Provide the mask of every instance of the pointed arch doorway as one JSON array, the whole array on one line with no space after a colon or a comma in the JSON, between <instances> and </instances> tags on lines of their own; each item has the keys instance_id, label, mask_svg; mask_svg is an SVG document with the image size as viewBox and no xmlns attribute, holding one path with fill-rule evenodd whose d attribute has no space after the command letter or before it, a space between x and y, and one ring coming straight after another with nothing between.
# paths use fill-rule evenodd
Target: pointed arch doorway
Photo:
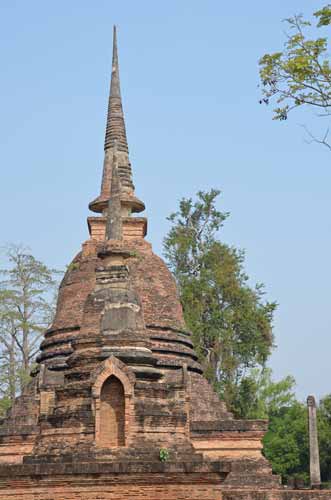
<instances>
[{"instance_id":1,"label":"pointed arch doorway","mask_svg":"<svg viewBox=\"0 0 331 500\"><path fill-rule=\"evenodd\" d=\"M100 422L99 445L102 447L112 447L125 446L125 397L123 385L117 377L112 375L106 379L102 386L100 394Z\"/></svg>"}]
</instances>

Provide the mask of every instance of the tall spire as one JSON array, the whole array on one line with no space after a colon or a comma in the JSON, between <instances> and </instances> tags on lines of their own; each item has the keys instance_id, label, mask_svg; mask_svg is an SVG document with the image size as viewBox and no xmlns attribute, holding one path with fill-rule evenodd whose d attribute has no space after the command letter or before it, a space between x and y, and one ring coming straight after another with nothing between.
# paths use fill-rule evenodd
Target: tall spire
<instances>
[{"instance_id":1,"label":"tall spire","mask_svg":"<svg viewBox=\"0 0 331 500\"><path fill-rule=\"evenodd\" d=\"M106 227L106 239L113 239L118 240L122 239L122 227L121 206L121 202L120 198L121 192L121 184L118 173L117 141L115 139L114 143L113 154L113 163L111 185L111 189L110 198L108 204L108 209Z\"/></svg>"},{"instance_id":2,"label":"tall spire","mask_svg":"<svg viewBox=\"0 0 331 500\"><path fill-rule=\"evenodd\" d=\"M106 215L108 210L108 202L111 195L112 172L114 157L113 151L116 142L117 153L118 168L118 175L121 186L121 206L126 208L121 213L130 216L132 212L140 212L145 209L144 203L135 197L131 166L129 159L129 155L124 116L121 95L118 57L117 38L116 26L114 26L113 33L113 44L112 67L110 89L109 97L104 148L105 152L101 188L101 192L99 196L88 205L92 211Z\"/></svg>"},{"instance_id":3,"label":"tall spire","mask_svg":"<svg viewBox=\"0 0 331 500\"><path fill-rule=\"evenodd\" d=\"M112 67L110 91L108 106L108 111L106 127L105 142L104 149L106 150L113 146L116 139L118 150L128 152L128 148L125 125L121 96L118 57L116 25L113 30L113 46Z\"/></svg>"}]
</instances>

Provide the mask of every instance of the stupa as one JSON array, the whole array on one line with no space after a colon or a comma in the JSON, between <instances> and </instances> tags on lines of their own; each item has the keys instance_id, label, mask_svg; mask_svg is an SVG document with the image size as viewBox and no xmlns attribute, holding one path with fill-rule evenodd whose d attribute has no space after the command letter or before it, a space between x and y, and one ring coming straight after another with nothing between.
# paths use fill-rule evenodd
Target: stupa
<instances>
[{"instance_id":1,"label":"stupa","mask_svg":"<svg viewBox=\"0 0 331 500\"><path fill-rule=\"evenodd\" d=\"M174 279L163 261L152 252L151 246L145 239L147 228L147 218L133 215L144 210L145 204L135 195L121 98L116 33L114 28L112 71L105 140L105 152L100 195L88 205L96 215L88 218L89 237L69 266L60 287L56 314L52 325L45 333L31 381L0 424L0 500L163 500L232 500L236 499L281 500L328 498L321 492L283 490L279 477L272 474L270 465L263 456L261 441L267 429L267 422L259 420L236 420L216 394L204 376L189 333L186 329Z\"/></svg>"}]
</instances>

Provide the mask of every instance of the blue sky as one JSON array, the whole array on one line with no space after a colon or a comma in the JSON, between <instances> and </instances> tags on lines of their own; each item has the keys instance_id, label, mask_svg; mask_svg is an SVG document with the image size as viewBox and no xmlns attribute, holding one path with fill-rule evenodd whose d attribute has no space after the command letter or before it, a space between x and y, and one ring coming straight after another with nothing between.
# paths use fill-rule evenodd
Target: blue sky
<instances>
[{"instance_id":1,"label":"blue sky","mask_svg":"<svg viewBox=\"0 0 331 500\"><path fill-rule=\"evenodd\" d=\"M318 133L319 120L310 113L295 114L286 124L271 121L271 111L259 105L258 58L266 52L280 49L284 38L281 20L297 12L310 13L315 7L311 1L265 2L257 1L233 3L216 0L118 1L56 0L58 2L2 0L0 7L1 72L0 85L0 167L1 243L12 242L27 244L36 256L51 266L64 268L87 238L87 205L98 193L101 178L105 116L111 64L112 24L117 23L122 91L130 149L137 195L146 202L149 221L148 237L157 253L162 253L162 240L168 228L166 218L182 196L193 196L198 190L218 187L224 192L219 207L232 213L220 235L223 240L246 250L246 268L253 281L265 282L268 298L280 302L275 322L276 348L270 363L277 378L292 374L296 377L298 395L303 399L311 392L318 396L331 392L330 336L331 156L325 148L305 142L301 124L308 124Z\"/></svg>"}]
</instances>

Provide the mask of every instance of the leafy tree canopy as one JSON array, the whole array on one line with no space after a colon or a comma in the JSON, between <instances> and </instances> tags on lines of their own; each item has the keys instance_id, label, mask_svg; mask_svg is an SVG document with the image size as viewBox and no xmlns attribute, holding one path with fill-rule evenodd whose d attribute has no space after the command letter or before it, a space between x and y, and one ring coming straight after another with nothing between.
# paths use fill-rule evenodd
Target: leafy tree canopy
<instances>
[{"instance_id":1,"label":"leafy tree canopy","mask_svg":"<svg viewBox=\"0 0 331 500\"><path fill-rule=\"evenodd\" d=\"M18 392L22 391L27 380L37 352L42 334L52 320L55 304L55 289L57 282L58 271L49 268L29 253L27 249L19 246L11 245L4 249L4 262L0 269L0 383L0 392L2 396L2 406L6 407L13 401Z\"/></svg>"},{"instance_id":2,"label":"leafy tree canopy","mask_svg":"<svg viewBox=\"0 0 331 500\"><path fill-rule=\"evenodd\" d=\"M273 344L272 322L276 304L264 300L264 288L262 284L250 286L248 277L244 269L244 252L221 242L218 238L218 233L229 214L216 209L216 200L220 192L213 189L208 192L198 192L196 201L189 199L181 199L178 211L170 215L171 228L164 241L164 251L169 266L177 281L186 324L192 332L196 349L205 368L206 374L215 384L230 408L236 410L235 402L241 382L247 370L257 366L263 366L271 352Z\"/></svg>"},{"instance_id":3,"label":"leafy tree canopy","mask_svg":"<svg viewBox=\"0 0 331 500\"><path fill-rule=\"evenodd\" d=\"M320 400L319 406L317 410L318 421L319 443L320 458L321 472L321 476L323 481L331 481L331 393Z\"/></svg>"},{"instance_id":4,"label":"leafy tree canopy","mask_svg":"<svg viewBox=\"0 0 331 500\"><path fill-rule=\"evenodd\" d=\"M278 474L282 475L283 479L287 480L290 476L301 476L303 479L308 480L309 466L309 449L307 415L307 409L305 405L299 402L295 402L289 406L284 406L271 416L269 423L269 430L264 439L264 453L266 457L272 463L273 471Z\"/></svg>"},{"instance_id":5,"label":"leafy tree canopy","mask_svg":"<svg viewBox=\"0 0 331 500\"><path fill-rule=\"evenodd\" d=\"M309 441L307 408L306 404L294 400L288 404L278 407L269 414L269 430L264 439L264 454L270 460L274 472L281 475L286 482L291 477L303 479L307 483L309 483ZM331 395L328 395L321 399L317 408L318 429L321 475L322 481L326 482L331 480Z\"/></svg>"},{"instance_id":6,"label":"leafy tree canopy","mask_svg":"<svg viewBox=\"0 0 331 500\"><path fill-rule=\"evenodd\" d=\"M312 14L314 20L307 20L300 14L285 20L288 30L283 50L264 55L259 61L260 69L260 77L262 88L262 97L260 102L268 104L272 101L277 102L274 111L274 120L286 120L292 110L305 106L316 109L320 116L329 117L331 112L331 72L330 57L328 51L328 38L324 36L313 36L316 30L327 27L331 24L331 5L329 4ZM317 138L306 128L312 140L323 144L331 150L331 146L327 140L329 130L327 128L322 138Z\"/></svg>"},{"instance_id":7,"label":"leafy tree canopy","mask_svg":"<svg viewBox=\"0 0 331 500\"><path fill-rule=\"evenodd\" d=\"M263 419L267 419L277 414L280 409L290 407L296 400L294 391L295 385L295 381L292 376L288 376L279 381L274 381L272 377L272 370L268 368L259 369L254 367L241 381L240 387L237 393L237 398L234 402L236 413L240 418Z\"/></svg>"}]
</instances>

